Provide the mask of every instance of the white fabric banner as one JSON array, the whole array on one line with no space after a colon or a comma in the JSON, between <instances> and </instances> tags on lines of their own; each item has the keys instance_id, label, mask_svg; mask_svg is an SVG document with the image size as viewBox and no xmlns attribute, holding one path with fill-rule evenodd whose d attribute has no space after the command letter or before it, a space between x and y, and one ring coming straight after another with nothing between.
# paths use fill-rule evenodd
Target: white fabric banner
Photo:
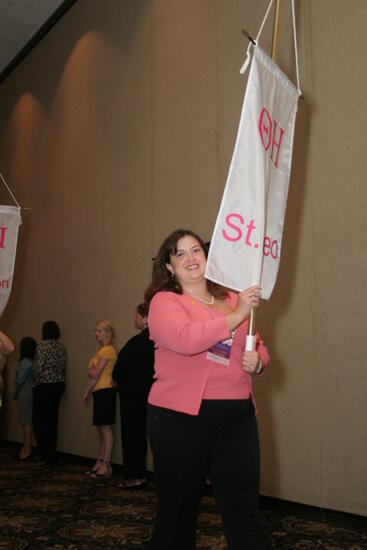
<instances>
[{"instance_id":1,"label":"white fabric banner","mask_svg":"<svg viewBox=\"0 0 367 550\"><path fill-rule=\"evenodd\" d=\"M256 283L262 285L262 298L269 299L273 290L278 272L283 228L291 165L295 121L298 100L300 93L265 52L256 45L254 52L243 105L237 138L222 201L211 242L206 271L206 277L211 280L234 290L241 291Z\"/></svg>"},{"instance_id":2,"label":"white fabric banner","mask_svg":"<svg viewBox=\"0 0 367 550\"><path fill-rule=\"evenodd\" d=\"M18 235L18 229L21 222L20 207L4 206L0 205L0 316L1 316L7 304L10 295L12 283Z\"/></svg>"}]
</instances>

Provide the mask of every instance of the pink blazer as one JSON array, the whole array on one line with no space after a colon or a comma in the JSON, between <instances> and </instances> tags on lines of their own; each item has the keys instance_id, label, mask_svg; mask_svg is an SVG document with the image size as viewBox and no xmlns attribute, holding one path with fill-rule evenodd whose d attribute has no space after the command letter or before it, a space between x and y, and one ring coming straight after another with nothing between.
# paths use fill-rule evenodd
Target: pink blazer
<instances>
[{"instance_id":1,"label":"pink blazer","mask_svg":"<svg viewBox=\"0 0 367 550\"><path fill-rule=\"evenodd\" d=\"M148 318L150 337L155 343L155 379L148 398L150 404L194 415L198 414L212 363L207 357L207 352L213 345L230 337L230 333L224 315L218 314L189 296L176 294L167 290L156 294L151 301ZM251 376L242 369L241 361L247 330L247 319L236 330L230 357L230 367L237 378L241 394L253 396ZM265 368L268 364L269 358L268 352L260 338L256 347ZM234 309L238 295L230 292L226 302ZM225 398L239 398L235 395Z\"/></svg>"}]
</instances>

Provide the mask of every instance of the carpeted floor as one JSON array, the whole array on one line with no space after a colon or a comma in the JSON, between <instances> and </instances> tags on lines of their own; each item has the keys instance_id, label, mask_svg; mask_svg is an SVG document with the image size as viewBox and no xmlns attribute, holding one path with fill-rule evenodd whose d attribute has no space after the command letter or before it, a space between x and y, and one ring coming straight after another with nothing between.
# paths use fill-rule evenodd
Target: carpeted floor
<instances>
[{"instance_id":1,"label":"carpeted floor","mask_svg":"<svg viewBox=\"0 0 367 550\"><path fill-rule=\"evenodd\" d=\"M154 518L156 498L154 483L150 481L143 490L132 492L118 489L117 484L122 479L121 468L115 466L113 479L105 481L90 479L84 474L91 461L61 454L58 463L52 467L38 467L36 454L23 462L17 461L18 445L1 441L0 454L0 550L37 549L69 550L114 549L131 550L143 547L150 537ZM298 549L349 549L357 550L367 548L367 518L330 513L328 517L319 510L262 498L262 512L271 537L271 548ZM226 545L220 519L217 513L214 499L209 492L203 496L200 513L197 546L197 550L226 550Z\"/></svg>"}]
</instances>

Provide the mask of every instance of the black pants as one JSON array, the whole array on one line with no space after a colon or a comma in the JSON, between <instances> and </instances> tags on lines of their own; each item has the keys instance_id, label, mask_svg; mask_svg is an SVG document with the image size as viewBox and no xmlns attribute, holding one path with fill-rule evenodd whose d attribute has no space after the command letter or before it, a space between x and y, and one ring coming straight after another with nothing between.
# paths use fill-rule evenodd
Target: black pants
<instances>
[{"instance_id":1,"label":"black pants","mask_svg":"<svg viewBox=\"0 0 367 550\"><path fill-rule=\"evenodd\" d=\"M251 400L204 400L198 416L193 416L158 407L148 405L148 432L154 459L154 465L158 494L158 508L155 528L150 545L150 550L195 550L195 537L200 500L207 477L210 477L218 508L221 516L229 550L262 550L267 548L267 537L258 512L259 472L259 448L256 418Z\"/></svg>"},{"instance_id":2,"label":"black pants","mask_svg":"<svg viewBox=\"0 0 367 550\"><path fill-rule=\"evenodd\" d=\"M147 403L147 397L143 396L124 396L120 394L121 434L123 459L125 475L126 479L143 479L146 475L146 462L147 450L146 427Z\"/></svg>"},{"instance_id":3,"label":"black pants","mask_svg":"<svg viewBox=\"0 0 367 550\"><path fill-rule=\"evenodd\" d=\"M46 383L37 385L34 389L33 398L33 427L40 454L43 461L51 461L55 459L56 455L58 420L58 412L59 406L65 387L65 383Z\"/></svg>"}]
</instances>

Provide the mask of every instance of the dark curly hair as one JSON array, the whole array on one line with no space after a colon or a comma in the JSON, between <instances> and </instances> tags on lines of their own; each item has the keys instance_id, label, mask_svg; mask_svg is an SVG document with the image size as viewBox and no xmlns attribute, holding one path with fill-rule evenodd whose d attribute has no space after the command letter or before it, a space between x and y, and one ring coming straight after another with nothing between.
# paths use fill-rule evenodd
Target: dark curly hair
<instances>
[{"instance_id":1,"label":"dark curly hair","mask_svg":"<svg viewBox=\"0 0 367 550\"><path fill-rule=\"evenodd\" d=\"M51 340L53 339L58 340L60 337L60 329L58 325L55 321L47 321L43 323L42 328L42 339L45 340Z\"/></svg>"},{"instance_id":2,"label":"dark curly hair","mask_svg":"<svg viewBox=\"0 0 367 550\"><path fill-rule=\"evenodd\" d=\"M154 260L152 272L152 280L145 292L145 301L149 304L154 295L160 291L170 291L178 294L182 294L183 290L181 285L174 275L167 269L166 264L171 262L171 256L177 254L177 244L180 239L186 236L190 236L196 239L207 257L208 253L208 247L200 237L196 233L191 230L185 229L177 229L170 234L165 240L161 246ZM207 281L208 290L217 298L224 298L227 294L226 290L222 287L211 281Z\"/></svg>"}]
</instances>

